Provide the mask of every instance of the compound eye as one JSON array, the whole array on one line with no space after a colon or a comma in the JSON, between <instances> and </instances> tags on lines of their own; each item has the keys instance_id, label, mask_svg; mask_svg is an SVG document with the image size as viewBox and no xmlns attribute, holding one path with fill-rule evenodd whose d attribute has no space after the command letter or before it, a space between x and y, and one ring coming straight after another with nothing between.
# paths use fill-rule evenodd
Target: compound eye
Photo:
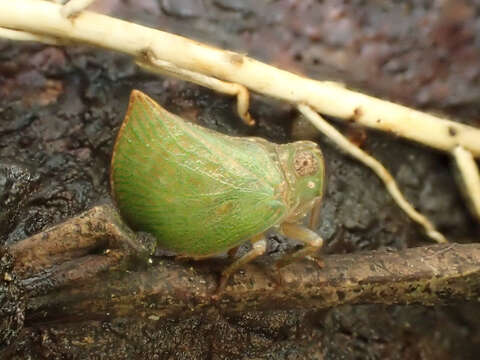
<instances>
[{"instance_id":1,"label":"compound eye","mask_svg":"<svg viewBox=\"0 0 480 360\"><path fill-rule=\"evenodd\" d=\"M318 163L312 152L300 152L295 154L294 163L294 168L297 175L302 176L308 176L313 174L318 171Z\"/></svg>"}]
</instances>

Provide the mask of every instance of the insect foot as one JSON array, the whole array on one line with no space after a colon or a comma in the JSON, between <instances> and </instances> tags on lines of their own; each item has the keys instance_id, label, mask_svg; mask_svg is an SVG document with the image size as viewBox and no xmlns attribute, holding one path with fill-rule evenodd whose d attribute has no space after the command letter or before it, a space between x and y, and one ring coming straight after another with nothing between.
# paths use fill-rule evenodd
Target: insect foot
<instances>
[{"instance_id":1,"label":"insect foot","mask_svg":"<svg viewBox=\"0 0 480 360\"><path fill-rule=\"evenodd\" d=\"M310 257L316 253L323 245L323 239L317 234L313 231L299 224L287 223L283 223L281 226L281 230L284 235L288 237L299 241L304 243L304 247L301 249L289 255L285 256L276 262L275 267L277 268L281 268L301 258L306 257ZM317 260L314 261L318 264Z\"/></svg>"},{"instance_id":2,"label":"insect foot","mask_svg":"<svg viewBox=\"0 0 480 360\"><path fill-rule=\"evenodd\" d=\"M243 266L259 256L263 255L266 251L267 247L267 243L265 238L263 234L260 234L252 239L252 249L234 262L230 265L222 272L218 288L217 289L216 294L222 293L231 275L237 271Z\"/></svg>"}]
</instances>

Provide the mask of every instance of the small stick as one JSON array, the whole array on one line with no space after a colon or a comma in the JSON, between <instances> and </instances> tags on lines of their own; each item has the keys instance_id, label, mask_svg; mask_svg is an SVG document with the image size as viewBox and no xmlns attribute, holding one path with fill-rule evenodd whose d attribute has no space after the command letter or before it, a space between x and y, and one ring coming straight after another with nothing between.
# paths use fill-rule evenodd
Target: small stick
<instances>
[{"instance_id":1,"label":"small stick","mask_svg":"<svg viewBox=\"0 0 480 360\"><path fill-rule=\"evenodd\" d=\"M64 45L69 42L63 39L62 40L54 37L35 34L23 31L19 31L0 27L0 37L16 41L30 41L39 42L51 45Z\"/></svg>"},{"instance_id":2,"label":"small stick","mask_svg":"<svg viewBox=\"0 0 480 360\"><path fill-rule=\"evenodd\" d=\"M480 221L480 173L478 167L472 154L461 146L457 146L452 152L459 174L458 179L461 183L462 192L464 195L471 209L471 211Z\"/></svg>"},{"instance_id":3,"label":"small stick","mask_svg":"<svg viewBox=\"0 0 480 360\"><path fill-rule=\"evenodd\" d=\"M164 75L171 76L195 83L221 93L236 96L237 100L237 112L239 116L247 125L251 126L255 125L255 121L249 113L249 93L247 88L239 84L222 81L213 77L180 68L173 64L155 57L154 53L148 52L147 56L137 60L136 63L147 71Z\"/></svg>"},{"instance_id":4,"label":"small stick","mask_svg":"<svg viewBox=\"0 0 480 360\"><path fill-rule=\"evenodd\" d=\"M68 18L72 18L79 14L82 11L86 9L89 5L95 1L96 0L71 0L61 7L60 12L64 17Z\"/></svg>"},{"instance_id":5,"label":"small stick","mask_svg":"<svg viewBox=\"0 0 480 360\"><path fill-rule=\"evenodd\" d=\"M315 127L325 135L336 143L339 147L374 171L377 175L384 183L388 191L399 206L411 219L423 226L428 236L439 244L447 241L443 235L435 229L434 225L424 216L415 210L413 206L406 200L400 191L393 177L380 162L353 144L331 125L309 106L301 104L298 107L299 111L313 123Z\"/></svg>"}]
</instances>

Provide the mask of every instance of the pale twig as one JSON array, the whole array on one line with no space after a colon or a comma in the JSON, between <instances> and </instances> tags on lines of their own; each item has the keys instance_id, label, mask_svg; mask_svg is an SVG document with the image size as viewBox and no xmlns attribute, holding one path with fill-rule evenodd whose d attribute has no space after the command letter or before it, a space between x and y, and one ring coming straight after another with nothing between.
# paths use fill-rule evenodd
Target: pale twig
<instances>
[{"instance_id":1,"label":"pale twig","mask_svg":"<svg viewBox=\"0 0 480 360\"><path fill-rule=\"evenodd\" d=\"M457 146L452 152L459 174L458 177L461 182L461 187L473 214L480 220L480 176L478 167L472 154L461 146Z\"/></svg>"},{"instance_id":2,"label":"pale twig","mask_svg":"<svg viewBox=\"0 0 480 360\"><path fill-rule=\"evenodd\" d=\"M77 15L95 1L96 0L69 0L60 10L60 11L63 17L70 18L74 17Z\"/></svg>"},{"instance_id":3,"label":"pale twig","mask_svg":"<svg viewBox=\"0 0 480 360\"><path fill-rule=\"evenodd\" d=\"M179 68L177 66L166 61L157 59L154 54L148 53L136 62L139 66L151 72L169 76L173 76L180 79L192 82L219 92L234 96L237 98L237 112L240 118L248 125L252 126L256 123L249 113L249 94L248 89L241 85L234 83L225 82L206 75Z\"/></svg>"},{"instance_id":4,"label":"pale twig","mask_svg":"<svg viewBox=\"0 0 480 360\"><path fill-rule=\"evenodd\" d=\"M431 222L424 216L415 210L413 206L406 200L400 191L393 177L380 162L353 144L309 106L301 104L297 107L303 115L319 130L325 135L336 143L339 147L358 160L373 170L384 183L388 191L401 209L411 218L418 223L423 226L428 236L434 240L440 243L446 242L445 237L437 231Z\"/></svg>"},{"instance_id":5,"label":"pale twig","mask_svg":"<svg viewBox=\"0 0 480 360\"><path fill-rule=\"evenodd\" d=\"M71 21L60 14L60 5L40 0L0 0L0 26L35 33L68 39L75 42L86 43L129 54L138 59L147 51L151 51L162 60L186 70L229 82L236 83L256 92L295 103L307 104L320 113L347 120L353 120L363 125L413 140L434 148L449 152L459 145L469 151L475 156L480 156L480 129L455 122L346 89L328 82L316 81L276 68L240 54L215 48L175 35L95 13L84 11Z\"/></svg>"},{"instance_id":6,"label":"pale twig","mask_svg":"<svg viewBox=\"0 0 480 360\"><path fill-rule=\"evenodd\" d=\"M0 38L4 38L17 41L31 41L44 43L52 45L65 45L66 41L54 37L35 34L23 31L19 31L0 27Z\"/></svg>"}]
</instances>

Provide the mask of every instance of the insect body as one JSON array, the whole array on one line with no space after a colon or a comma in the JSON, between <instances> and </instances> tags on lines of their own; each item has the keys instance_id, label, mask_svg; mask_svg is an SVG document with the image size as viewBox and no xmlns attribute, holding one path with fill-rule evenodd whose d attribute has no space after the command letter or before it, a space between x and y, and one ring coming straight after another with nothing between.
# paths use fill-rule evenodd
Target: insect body
<instances>
[{"instance_id":1,"label":"insect body","mask_svg":"<svg viewBox=\"0 0 480 360\"><path fill-rule=\"evenodd\" d=\"M293 257L303 256L318 249L323 243L316 233L299 225L299 221L322 195L324 186L324 163L321 151L314 142L303 141L282 145L273 144L261 138L233 137L221 134L185 121L181 118L168 112L140 91L134 90L131 95L129 107L115 144L112 158L110 178L112 193L122 215L132 227L152 233L161 247L189 257L202 258L225 252L250 239L254 248L224 271L221 287L225 283L229 275L244 264L265 251L266 245L263 232L278 224L282 232L305 243L305 248L295 253Z\"/></svg>"}]
</instances>

